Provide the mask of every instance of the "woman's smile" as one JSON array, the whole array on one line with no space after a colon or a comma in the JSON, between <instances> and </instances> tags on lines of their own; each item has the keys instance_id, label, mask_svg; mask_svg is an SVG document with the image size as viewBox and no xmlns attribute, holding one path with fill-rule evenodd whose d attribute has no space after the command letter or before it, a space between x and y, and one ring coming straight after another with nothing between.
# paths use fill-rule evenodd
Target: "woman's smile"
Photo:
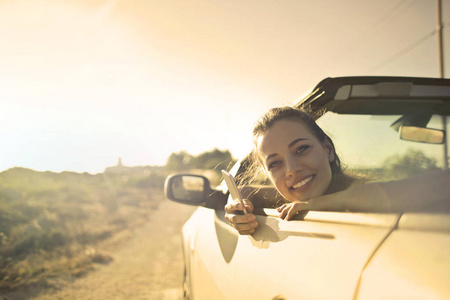
<instances>
[{"instance_id":1,"label":"woman's smile","mask_svg":"<svg viewBox=\"0 0 450 300\"><path fill-rule=\"evenodd\" d=\"M308 176L304 179L291 186L291 188L289 188L295 192L300 192L307 189L308 188L312 185L312 182L314 178L314 175L310 175L312 176Z\"/></svg>"}]
</instances>

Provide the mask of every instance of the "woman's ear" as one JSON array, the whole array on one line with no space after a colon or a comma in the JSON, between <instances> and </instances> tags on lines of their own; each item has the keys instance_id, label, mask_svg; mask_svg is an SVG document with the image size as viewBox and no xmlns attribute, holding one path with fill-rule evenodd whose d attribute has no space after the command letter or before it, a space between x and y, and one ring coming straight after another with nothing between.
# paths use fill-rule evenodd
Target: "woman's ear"
<instances>
[{"instance_id":1,"label":"woman's ear","mask_svg":"<svg viewBox=\"0 0 450 300\"><path fill-rule=\"evenodd\" d=\"M335 159L335 151L334 146L331 141L330 141L327 137L323 143L322 143L325 150L327 151L328 159L330 163L334 161Z\"/></svg>"}]
</instances>

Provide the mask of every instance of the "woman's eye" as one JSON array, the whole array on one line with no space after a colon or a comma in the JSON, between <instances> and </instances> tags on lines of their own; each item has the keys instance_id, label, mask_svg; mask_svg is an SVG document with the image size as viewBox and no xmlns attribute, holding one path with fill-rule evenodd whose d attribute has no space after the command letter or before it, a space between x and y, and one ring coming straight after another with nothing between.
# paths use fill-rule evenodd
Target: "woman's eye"
<instances>
[{"instance_id":1,"label":"woman's eye","mask_svg":"<svg viewBox=\"0 0 450 300\"><path fill-rule=\"evenodd\" d=\"M297 154L301 154L308 150L311 147L308 145L302 145L297 148L295 153Z\"/></svg>"},{"instance_id":2,"label":"woman's eye","mask_svg":"<svg viewBox=\"0 0 450 300\"><path fill-rule=\"evenodd\" d=\"M270 170L276 167L277 166L282 162L279 161L275 161L268 164L268 170Z\"/></svg>"}]
</instances>

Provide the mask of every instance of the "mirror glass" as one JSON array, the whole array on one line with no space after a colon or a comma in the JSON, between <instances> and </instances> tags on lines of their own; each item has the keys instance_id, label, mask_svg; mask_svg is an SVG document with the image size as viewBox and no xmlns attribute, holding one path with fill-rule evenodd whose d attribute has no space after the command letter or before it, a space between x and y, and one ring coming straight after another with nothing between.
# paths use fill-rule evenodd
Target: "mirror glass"
<instances>
[{"instance_id":1,"label":"mirror glass","mask_svg":"<svg viewBox=\"0 0 450 300\"><path fill-rule=\"evenodd\" d=\"M205 189L205 180L201 177L186 175L177 176L172 179L171 189L173 197L179 200L187 201L192 200L196 200L198 201L204 199Z\"/></svg>"},{"instance_id":2,"label":"mirror glass","mask_svg":"<svg viewBox=\"0 0 450 300\"><path fill-rule=\"evenodd\" d=\"M442 144L444 140L444 131L436 129L427 128L411 126L401 126L400 129L400 139L405 140L419 142L435 144Z\"/></svg>"}]
</instances>

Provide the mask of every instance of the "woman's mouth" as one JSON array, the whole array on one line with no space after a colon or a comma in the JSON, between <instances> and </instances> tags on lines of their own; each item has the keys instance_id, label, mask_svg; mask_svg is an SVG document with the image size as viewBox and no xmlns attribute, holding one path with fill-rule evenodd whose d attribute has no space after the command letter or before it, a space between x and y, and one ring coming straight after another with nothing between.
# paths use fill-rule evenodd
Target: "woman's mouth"
<instances>
[{"instance_id":1,"label":"woman's mouth","mask_svg":"<svg viewBox=\"0 0 450 300\"><path fill-rule=\"evenodd\" d=\"M294 185L289 189L294 190L295 190L303 188L309 183L313 180L314 176L315 175L311 175L299 182Z\"/></svg>"}]
</instances>

